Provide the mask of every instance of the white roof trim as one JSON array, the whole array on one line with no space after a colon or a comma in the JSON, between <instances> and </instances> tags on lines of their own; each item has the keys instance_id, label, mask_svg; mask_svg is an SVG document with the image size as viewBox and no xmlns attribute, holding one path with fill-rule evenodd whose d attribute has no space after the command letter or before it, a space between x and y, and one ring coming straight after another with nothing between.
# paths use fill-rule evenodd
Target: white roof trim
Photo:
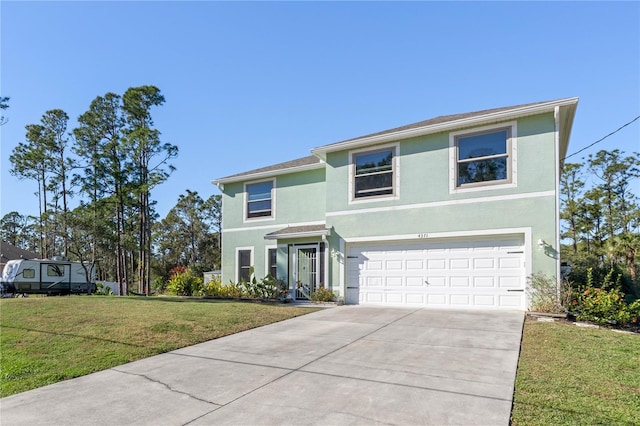
<instances>
[{"instance_id":1,"label":"white roof trim","mask_svg":"<svg viewBox=\"0 0 640 426\"><path fill-rule=\"evenodd\" d=\"M237 176L232 176L211 181L211 183L218 186L223 185L228 183L241 182L271 177L279 175L323 168L325 167L325 162L321 160L320 162L306 165L266 171L249 174L244 174Z\"/></svg>"},{"instance_id":2,"label":"white roof trim","mask_svg":"<svg viewBox=\"0 0 640 426\"><path fill-rule=\"evenodd\" d=\"M556 107L571 106L575 106L580 98L574 97L527 106L517 107L512 109L496 112L430 125L388 133L355 139L343 142L318 147L311 150L313 154L324 160L327 152L339 151L369 145L373 145L395 140L419 136L479 125L484 123L508 120L520 117L548 112L554 112Z\"/></svg>"}]
</instances>

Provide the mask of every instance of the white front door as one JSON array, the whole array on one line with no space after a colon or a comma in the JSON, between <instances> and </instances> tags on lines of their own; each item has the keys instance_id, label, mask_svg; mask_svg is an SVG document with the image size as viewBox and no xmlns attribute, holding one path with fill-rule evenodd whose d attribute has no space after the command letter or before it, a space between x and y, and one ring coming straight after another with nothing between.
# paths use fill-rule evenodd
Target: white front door
<instances>
[{"instance_id":1,"label":"white front door","mask_svg":"<svg viewBox=\"0 0 640 426\"><path fill-rule=\"evenodd\" d=\"M444 239L440 240L359 245L353 245L348 249L347 270L347 303L455 307L474 307L526 309L526 274L524 262L524 242L522 236L496 237L490 238Z\"/></svg>"}]
</instances>

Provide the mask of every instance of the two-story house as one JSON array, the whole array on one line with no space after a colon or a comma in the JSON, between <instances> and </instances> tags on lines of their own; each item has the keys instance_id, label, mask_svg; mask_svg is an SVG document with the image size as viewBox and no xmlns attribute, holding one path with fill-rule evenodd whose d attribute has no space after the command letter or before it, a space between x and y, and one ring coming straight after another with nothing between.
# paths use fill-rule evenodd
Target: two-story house
<instances>
[{"instance_id":1,"label":"two-story house","mask_svg":"<svg viewBox=\"0 0 640 426\"><path fill-rule=\"evenodd\" d=\"M222 282L248 280L253 273L258 279L270 274L288 283L292 298L306 298L319 286L325 286L350 304L361 304L526 309L529 305L528 278L535 273L559 278L559 175L578 101L576 97L438 117L432 119L312 149L310 156L214 180L223 193Z\"/></svg>"}]
</instances>

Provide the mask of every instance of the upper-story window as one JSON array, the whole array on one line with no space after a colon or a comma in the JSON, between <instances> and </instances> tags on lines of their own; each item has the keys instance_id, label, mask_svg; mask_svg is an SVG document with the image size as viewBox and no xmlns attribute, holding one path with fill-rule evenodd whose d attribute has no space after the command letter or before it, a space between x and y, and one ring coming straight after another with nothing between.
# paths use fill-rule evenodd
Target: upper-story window
<instances>
[{"instance_id":1,"label":"upper-story window","mask_svg":"<svg viewBox=\"0 0 640 426\"><path fill-rule=\"evenodd\" d=\"M381 196L394 195L396 191L395 172L395 147L372 151L360 152L352 154L353 171L353 199L358 199Z\"/></svg>"},{"instance_id":2,"label":"upper-story window","mask_svg":"<svg viewBox=\"0 0 640 426\"><path fill-rule=\"evenodd\" d=\"M269 218L273 217L273 192L274 182L271 180L246 185L246 219L259 218Z\"/></svg>"},{"instance_id":3,"label":"upper-story window","mask_svg":"<svg viewBox=\"0 0 640 426\"><path fill-rule=\"evenodd\" d=\"M454 167L455 181L454 188L459 189L474 188L489 185L514 183L514 165L515 147L512 140L512 126L482 130L474 132L457 133L452 136L454 151L455 163Z\"/></svg>"}]
</instances>

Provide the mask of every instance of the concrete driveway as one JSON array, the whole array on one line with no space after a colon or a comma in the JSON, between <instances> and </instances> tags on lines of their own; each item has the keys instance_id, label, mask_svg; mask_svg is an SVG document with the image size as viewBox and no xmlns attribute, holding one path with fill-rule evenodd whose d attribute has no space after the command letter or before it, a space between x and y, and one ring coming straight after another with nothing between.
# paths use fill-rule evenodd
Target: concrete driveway
<instances>
[{"instance_id":1,"label":"concrete driveway","mask_svg":"<svg viewBox=\"0 0 640 426\"><path fill-rule=\"evenodd\" d=\"M409 425L419 424L508 425L524 317L523 312L416 309L345 306L329 309L167 353L75 379L0 399L0 421L3 426L47 424L52 425L210 425L214 424L257 425L279 424L302 425L388 424Z\"/></svg>"}]
</instances>

